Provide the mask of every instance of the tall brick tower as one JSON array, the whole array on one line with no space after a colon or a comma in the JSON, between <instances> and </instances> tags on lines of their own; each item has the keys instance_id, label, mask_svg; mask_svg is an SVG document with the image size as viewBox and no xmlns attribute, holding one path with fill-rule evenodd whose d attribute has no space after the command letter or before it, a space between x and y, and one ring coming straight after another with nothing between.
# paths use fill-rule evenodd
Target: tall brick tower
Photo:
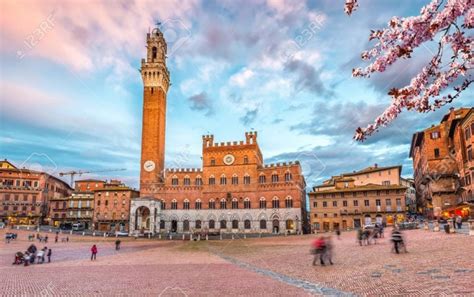
<instances>
[{"instance_id":1,"label":"tall brick tower","mask_svg":"<svg viewBox=\"0 0 474 297\"><path fill-rule=\"evenodd\" d=\"M170 82L169 72L166 65L166 61L167 45L162 32L156 27L152 32L147 34L147 57L141 61L141 73L144 87L143 96L143 115L142 138L141 166L140 183L141 196L152 194L155 187L163 181L165 150L166 103L168 89Z\"/></svg>"}]
</instances>

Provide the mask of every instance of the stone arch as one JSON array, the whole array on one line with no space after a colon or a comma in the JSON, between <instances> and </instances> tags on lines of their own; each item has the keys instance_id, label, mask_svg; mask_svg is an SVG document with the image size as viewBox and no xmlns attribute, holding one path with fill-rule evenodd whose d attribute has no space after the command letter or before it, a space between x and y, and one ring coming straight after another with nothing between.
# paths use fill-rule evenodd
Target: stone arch
<instances>
[{"instance_id":1,"label":"stone arch","mask_svg":"<svg viewBox=\"0 0 474 297\"><path fill-rule=\"evenodd\" d=\"M258 220L268 220L268 218L265 212L261 212L258 216Z\"/></svg>"},{"instance_id":2,"label":"stone arch","mask_svg":"<svg viewBox=\"0 0 474 297\"><path fill-rule=\"evenodd\" d=\"M246 213L242 216L242 220L246 220L247 219L252 221L253 219L251 214L250 213Z\"/></svg>"},{"instance_id":3,"label":"stone arch","mask_svg":"<svg viewBox=\"0 0 474 297\"><path fill-rule=\"evenodd\" d=\"M215 215L211 213L211 215L210 213L207 217L208 222L210 220L214 220L215 221L217 219Z\"/></svg>"},{"instance_id":4,"label":"stone arch","mask_svg":"<svg viewBox=\"0 0 474 297\"><path fill-rule=\"evenodd\" d=\"M275 213L271 215L270 219L273 220L280 220L280 216L276 213Z\"/></svg>"},{"instance_id":5,"label":"stone arch","mask_svg":"<svg viewBox=\"0 0 474 297\"><path fill-rule=\"evenodd\" d=\"M135 225L134 229L139 231L150 230L151 228L151 216L153 215L150 208L148 206L142 205L135 209Z\"/></svg>"},{"instance_id":6,"label":"stone arch","mask_svg":"<svg viewBox=\"0 0 474 297\"><path fill-rule=\"evenodd\" d=\"M187 220L190 221L191 219L189 215L187 214L183 214L181 218L181 221Z\"/></svg>"},{"instance_id":7,"label":"stone arch","mask_svg":"<svg viewBox=\"0 0 474 297\"><path fill-rule=\"evenodd\" d=\"M285 221L286 220L290 219L292 220L296 220L296 215L290 212L286 212L283 217Z\"/></svg>"},{"instance_id":8,"label":"stone arch","mask_svg":"<svg viewBox=\"0 0 474 297\"><path fill-rule=\"evenodd\" d=\"M237 213L233 213L232 215L231 213L230 220L236 220L240 221L240 218L238 214Z\"/></svg>"},{"instance_id":9,"label":"stone arch","mask_svg":"<svg viewBox=\"0 0 474 297\"><path fill-rule=\"evenodd\" d=\"M179 221L179 217L175 214L171 214L173 215L170 215L169 219L170 221L174 220Z\"/></svg>"},{"instance_id":10,"label":"stone arch","mask_svg":"<svg viewBox=\"0 0 474 297\"><path fill-rule=\"evenodd\" d=\"M225 214L220 214L219 217L219 221L224 220L228 220L228 216Z\"/></svg>"}]
</instances>

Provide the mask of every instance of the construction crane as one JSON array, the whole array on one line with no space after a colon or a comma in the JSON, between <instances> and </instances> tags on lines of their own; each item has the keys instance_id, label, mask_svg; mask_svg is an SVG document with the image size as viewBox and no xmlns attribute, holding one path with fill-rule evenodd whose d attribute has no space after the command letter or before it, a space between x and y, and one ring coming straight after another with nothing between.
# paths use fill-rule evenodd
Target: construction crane
<instances>
[{"instance_id":1,"label":"construction crane","mask_svg":"<svg viewBox=\"0 0 474 297\"><path fill-rule=\"evenodd\" d=\"M82 170L74 171L76 170L65 172L60 172L59 175L60 176L70 175L70 185L73 189L74 187L74 178L76 175L81 176L82 174L93 173L105 172L118 171L123 171L127 169L122 168L120 169L109 169L99 170L81 171Z\"/></svg>"}]
</instances>

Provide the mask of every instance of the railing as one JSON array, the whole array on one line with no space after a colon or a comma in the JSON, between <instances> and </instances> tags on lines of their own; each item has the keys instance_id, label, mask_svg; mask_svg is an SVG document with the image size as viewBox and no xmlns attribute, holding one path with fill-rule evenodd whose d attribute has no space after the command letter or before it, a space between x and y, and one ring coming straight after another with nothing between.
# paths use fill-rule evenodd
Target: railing
<instances>
[{"instance_id":1,"label":"railing","mask_svg":"<svg viewBox=\"0 0 474 297\"><path fill-rule=\"evenodd\" d=\"M18 190L38 191L41 191L41 188L39 187L33 187L23 186L5 185L0 185L0 189Z\"/></svg>"}]
</instances>

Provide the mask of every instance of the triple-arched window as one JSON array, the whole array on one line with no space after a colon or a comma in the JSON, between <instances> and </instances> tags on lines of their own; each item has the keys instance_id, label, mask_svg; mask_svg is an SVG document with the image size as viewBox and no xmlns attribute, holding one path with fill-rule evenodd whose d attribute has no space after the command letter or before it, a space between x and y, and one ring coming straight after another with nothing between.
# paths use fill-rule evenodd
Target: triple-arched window
<instances>
[{"instance_id":1,"label":"triple-arched window","mask_svg":"<svg viewBox=\"0 0 474 297\"><path fill-rule=\"evenodd\" d=\"M280 208L279 198L275 196L274 198L273 196L272 203L272 208L276 209Z\"/></svg>"},{"instance_id":2,"label":"triple-arched window","mask_svg":"<svg viewBox=\"0 0 474 297\"><path fill-rule=\"evenodd\" d=\"M245 198L244 203L244 209L250 209L251 207L251 203L249 198L247 198L249 197Z\"/></svg>"},{"instance_id":3,"label":"triple-arched window","mask_svg":"<svg viewBox=\"0 0 474 297\"><path fill-rule=\"evenodd\" d=\"M189 210L190 206L189 200L187 199L185 199L183 203L183 209L188 210Z\"/></svg>"}]
</instances>

